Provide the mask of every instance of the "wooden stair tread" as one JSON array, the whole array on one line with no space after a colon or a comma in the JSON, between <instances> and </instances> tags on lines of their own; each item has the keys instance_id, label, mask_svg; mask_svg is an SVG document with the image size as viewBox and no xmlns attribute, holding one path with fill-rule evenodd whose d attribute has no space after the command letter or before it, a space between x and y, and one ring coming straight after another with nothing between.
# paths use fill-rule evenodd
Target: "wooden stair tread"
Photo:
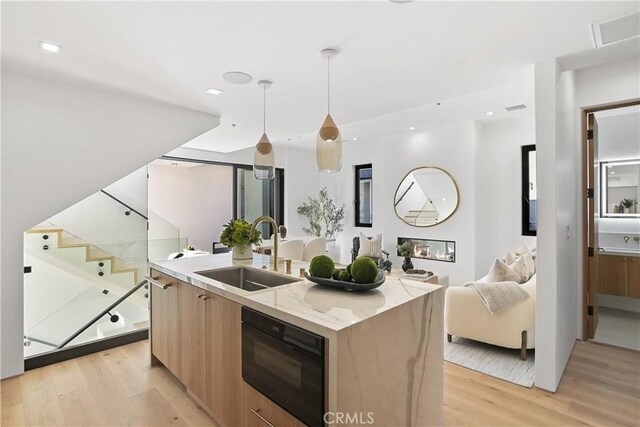
<instances>
[{"instance_id":1,"label":"wooden stair tread","mask_svg":"<svg viewBox=\"0 0 640 427\"><path fill-rule=\"evenodd\" d=\"M32 234L37 233L60 233L64 231L63 229L57 228L41 228L43 229L35 228L31 228L26 231L26 233Z\"/></svg>"}]
</instances>

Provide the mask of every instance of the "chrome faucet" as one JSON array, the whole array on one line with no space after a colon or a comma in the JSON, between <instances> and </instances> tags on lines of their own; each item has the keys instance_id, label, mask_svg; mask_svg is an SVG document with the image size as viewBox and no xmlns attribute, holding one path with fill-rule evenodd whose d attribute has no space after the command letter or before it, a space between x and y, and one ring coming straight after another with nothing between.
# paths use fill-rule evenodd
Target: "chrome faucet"
<instances>
[{"instance_id":1,"label":"chrome faucet","mask_svg":"<svg viewBox=\"0 0 640 427\"><path fill-rule=\"evenodd\" d=\"M628 243L629 239L629 238L628 236L624 236L623 238L625 243Z\"/></svg>"},{"instance_id":2,"label":"chrome faucet","mask_svg":"<svg viewBox=\"0 0 640 427\"><path fill-rule=\"evenodd\" d=\"M273 226L274 232L274 262L273 271L276 272L278 271L278 226L275 220L269 216L261 216L256 219L252 224L251 228L250 235L251 240L253 240L255 233L256 228L259 223L264 222L268 222Z\"/></svg>"}]
</instances>

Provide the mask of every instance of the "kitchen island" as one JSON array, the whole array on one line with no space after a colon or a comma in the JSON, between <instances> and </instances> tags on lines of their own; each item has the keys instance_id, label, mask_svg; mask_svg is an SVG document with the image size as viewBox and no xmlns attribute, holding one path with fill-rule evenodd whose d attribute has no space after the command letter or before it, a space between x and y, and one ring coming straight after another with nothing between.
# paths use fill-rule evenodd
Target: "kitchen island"
<instances>
[{"instance_id":1,"label":"kitchen island","mask_svg":"<svg viewBox=\"0 0 640 427\"><path fill-rule=\"evenodd\" d=\"M300 267L309 268L307 263L293 261L292 275L283 274L284 264L280 263L278 275L292 279L292 283L251 292L205 276L200 272L241 266L255 269L272 268L269 256L257 255L251 260L233 260L230 253L152 263L151 322L152 364L163 364L185 384L190 393L221 425L301 425L295 418L253 409L257 400L266 398L242 381L241 310L245 307L324 338L324 384L321 384L324 396L324 424L361 424L399 426L443 425L443 289L439 286L390 277L377 289L361 293L352 293L319 286L298 276Z\"/></svg>"}]
</instances>

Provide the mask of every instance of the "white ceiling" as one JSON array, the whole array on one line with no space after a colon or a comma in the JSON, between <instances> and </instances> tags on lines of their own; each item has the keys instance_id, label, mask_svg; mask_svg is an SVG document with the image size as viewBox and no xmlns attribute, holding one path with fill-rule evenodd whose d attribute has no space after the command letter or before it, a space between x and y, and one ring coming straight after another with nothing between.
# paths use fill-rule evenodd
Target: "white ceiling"
<instances>
[{"instance_id":1,"label":"white ceiling","mask_svg":"<svg viewBox=\"0 0 640 427\"><path fill-rule=\"evenodd\" d=\"M588 22L640 9L637 2L416 2L402 5L381 1L354 2L2 2L2 69L62 80L85 81L191 108L221 115L221 126L186 144L191 147L226 152L254 145L262 132L262 95L256 84L257 79L273 79L274 85L267 93L267 131L272 141L283 141L304 134L303 140L311 139L326 115L326 65L318 54L322 48L334 47L342 51L332 62L332 114L347 139L371 128L370 124L385 123L378 131L396 133L408 125L420 126L438 119L433 111L434 103L475 93L474 116L505 105L519 93L530 94L531 64L543 58L563 56L593 48ZM255 80L247 85L233 85L222 81L222 73L234 70L248 72ZM63 46L57 55L38 49L38 39ZM203 93L209 86L225 90L222 95L214 96ZM532 102L524 98L513 103ZM453 108L448 114L458 115Z\"/></svg>"}]
</instances>

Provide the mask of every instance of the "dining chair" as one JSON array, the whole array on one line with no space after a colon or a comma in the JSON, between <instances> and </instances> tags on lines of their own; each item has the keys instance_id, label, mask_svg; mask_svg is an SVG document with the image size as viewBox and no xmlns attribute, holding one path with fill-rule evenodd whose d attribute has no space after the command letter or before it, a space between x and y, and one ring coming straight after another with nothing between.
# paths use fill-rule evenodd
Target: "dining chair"
<instances>
[{"instance_id":1,"label":"dining chair","mask_svg":"<svg viewBox=\"0 0 640 427\"><path fill-rule=\"evenodd\" d=\"M311 240L304 245L303 257L303 261L311 261L315 256L322 255L326 254L326 249L327 241L325 237L316 237Z\"/></svg>"},{"instance_id":2,"label":"dining chair","mask_svg":"<svg viewBox=\"0 0 640 427\"><path fill-rule=\"evenodd\" d=\"M279 249L278 254L279 258L286 258L294 260L303 260L303 256L304 240L288 240L283 242L279 245Z\"/></svg>"}]
</instances>

